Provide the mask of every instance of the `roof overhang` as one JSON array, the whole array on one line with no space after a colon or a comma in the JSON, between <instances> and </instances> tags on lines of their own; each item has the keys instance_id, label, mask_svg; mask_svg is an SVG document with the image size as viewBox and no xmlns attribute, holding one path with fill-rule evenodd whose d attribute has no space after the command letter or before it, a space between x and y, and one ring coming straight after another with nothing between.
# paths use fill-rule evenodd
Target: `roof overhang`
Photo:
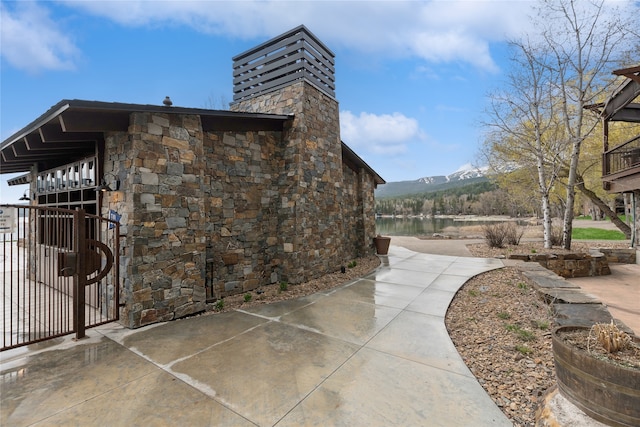
<instances>
[{"instance_id":1,"label":"roof overhang","mask_svg":"<svg viewBox=\"0 0 640 427\"><path fill-rule=\"evenodd\" d=\"M0 145L0 173L29 172L34 165L39 170L51 169L67 163L74 158L82 158L96 153L97 143L104 140L104 134L108 132L127 132L130 122L130 115L135 112L141 112L200 116L204 131L260 131L282 131L284 123L293 116L284 115L238 112L178 107L77 100L62 100L28 125L4 141Z\"/></svg>"},{"instance_id":2,"label":"roof overhang","mask_svg":"<svg viewBox=\"0 0 640 427\"><path fill-rule=\"evenodd\" d=\"M175 107L76 100L62 100L28 125L4 141L0 145L0 173L29 172L34 165L39 170L51 169L77 159L95 154L97 142L103 141L105 132L127 132L130 122L130 114L136 112L190 115L199 115L204 131L283 131L285 122L294 116ZM342 154L344 163L356 171L362 168L374 178L375 186L387 183L369 165L342 141ZM31 181L28 173L9 180L9 185L20 185Z\"/></svg>"},{"instance_id":3,"label":"roof overhang","mask_svg":"<svg viewBox=\"0 0 640 427\"><path fill-rule=\"evenodd\" d=\"M343 162L349 167L353 170L357 172L362 168L368 173L373 176L375 185L377 188L377 185L385 184L387 182L382 178L361 158L350 148L343 142L341 141Z\"/></svg>"},{"instance_id":4,"label":"roof overhang","mask_svg":"<svg viewBox=\"0 0 640 427\"><path fill-rule=\"evenodd\" d=\"M616 121L640 123L640 103L634 102L640 95L640 66L627 68L613 71L613 74L627 78L607 100L604 104L595 105L590 107L598 111L601 117L606 121Z\"/></svg>"}]
</instances>

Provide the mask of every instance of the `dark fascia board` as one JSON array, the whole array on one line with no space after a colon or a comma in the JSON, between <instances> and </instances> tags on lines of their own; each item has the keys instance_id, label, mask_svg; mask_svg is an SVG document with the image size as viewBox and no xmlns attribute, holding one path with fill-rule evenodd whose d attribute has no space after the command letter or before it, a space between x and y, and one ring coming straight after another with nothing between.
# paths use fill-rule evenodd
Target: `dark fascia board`
<instances>
[{"instance_id":1,"label":"dark fascia board","mask_svg":"<svg viewBox=\"0 0 640 427\"><path fill-rule=\"evenodd\" d=\"M615 116L631 105L633 100L640 96L640 83L633 80L627 80L619 89L615 91L605 103L601 113L602 118L606 120L616 120Z\"/></svg>"},{"instance_id":2,"label":"dark fascia board","mask_svg":"<svg viewBox=\"0 0 640 427\"><path fill-rule=\"evenodd\" d=\"M225 118L265 119L286 120L292 116L287 115L283 115L260 113L238 112L223 110L217 110L172 106L141 104L136 104L95 101L72 100L74 101L68 101L73 109L102 112L115 111L125 112L129 113L136 112L143 112L173 114L196 115Z\"/></svg>"},{"instance_id":3,"label":"dark fascia board","mask_svg":"<svg viewBox=\"0 0 640 427\"><path fill-rule=\"evenodd\" d=\"M127 131L129 124L129 115L134 112L191 115L198 115L201 119L204 131L282 131L287 121L293 118L293 115L285 115L215 110L157 105L148 105L78 100L61 100L25 127L0 143L0 173L11 173L27 171L36 164L47 169L54 163L69 156L61 150L74 143L78 143L78 149L82 150L83 157L88 149L94 149L96 139L103 137L104 132L113 131ZM13 148L14 144L22 145L29 138L37 139L52 133L47 131L51 127L61 130L52 136L53 142L43 141L42 145L51 144L49 153L41 152L40 156L27 156L20 149L21 157L16 157ZM92 143L90 147L83 147L82 141Z\"/></svg>"},{"instance_id":4,"label":"dark fascia board","mask_svg":"<svg viewBox=\"0 0 640 427\"><path fill-rule=\"evenodd\" d=\"M614 70L612 74L620 76L626 76L633 79L633 75L638 76L639 73L640 75L640 65L635 65L637 66L634 66L622 69Z\"/></svg>"},{"instance_id":5,"label":"dark fascia board","mask_svg":"<svg viewBox=\"0 0 640 427\"><path fill-rule=\"evenodd\" d=\"M379 175L360 157L349 147L345 143L341 141L343 160L348 164L350 163L359 168L365 169L368 173L374 177L374 181L376 185L381 185L387 182Z\"/></svg>"},{"instance_id":6,"label":"dark fascia board","mask_svg":"<svg viewBox=\"0 0 640 427\"><path fill-rule=\"evenodd\" d=\"M0 151L4 150L8 146L12 145L14 142L23 138L35 131L41 126L49 122L68 108L69 100L62 100L56 104L32 122L0 143Z\"/></svg>"},{"instance_id":7,"label":"dark fascia board","mask_svg":"<svg viewBox=\"0 0 640 427\"><path fill-rule=\"evenodd\" d=\"M623 82L611 95L601 107L600 115L604 120L637 122L637 104L632 103L640 94L640 66L627 68L613 71L612 74L625 77L628 79Z\"/></svg>"}]
</instances>

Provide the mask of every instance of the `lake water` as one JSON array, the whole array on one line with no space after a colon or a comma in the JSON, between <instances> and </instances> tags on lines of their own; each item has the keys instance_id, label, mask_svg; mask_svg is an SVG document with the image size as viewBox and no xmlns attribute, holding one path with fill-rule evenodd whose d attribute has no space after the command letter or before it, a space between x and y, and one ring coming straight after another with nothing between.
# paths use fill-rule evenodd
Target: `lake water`
<instances>
[{"instance_id":1,"label":"lake water","mask_svg":"<svg viewBox=\"0 0 640 427\"><path fill-rule=\"evenodd\" d=\"M475 226L480 226L493 223L501 222L503 221L473 221L455 220L452 218L399 218L381 217L383 218L376 218L376 234L385 235L407 236L424 235L431 235L435 233L442 233L445 228L450 227Z\"/></svg>"}]
</instances>

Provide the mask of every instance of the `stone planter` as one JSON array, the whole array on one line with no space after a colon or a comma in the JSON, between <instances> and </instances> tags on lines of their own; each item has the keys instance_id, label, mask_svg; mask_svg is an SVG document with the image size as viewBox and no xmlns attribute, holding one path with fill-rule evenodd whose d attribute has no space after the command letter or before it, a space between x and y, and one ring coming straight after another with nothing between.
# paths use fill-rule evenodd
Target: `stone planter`
<instances>
[{"instance_id":1,"label":"stone planter","mask_svg":"<svg viewBox=\"0 0 640 427\"><path fill-rule=\"evenodd\" d=\"M387 255L390 244L391 237L384 237L379 235L373 238L376 249L376 253L379 255Z\"/></svg>"},{"instance_id":2,"label":"stone planter","mask_svg":"<svg viewBox=\"0 0 640 427\"><path fill-rule=\"evenodd\" d=\"M582 350L567 344L559 336L563 331L568 332L579 329L588 330L589 328L574 326L564 326L554 329L552 336L552 342L558 387L561 394L591 417L610 426L640 426L640 370L613 364L608 361L597 358ZM633 337L635 343L639 342L638 337Z\"/></svg>"}]
</instances>

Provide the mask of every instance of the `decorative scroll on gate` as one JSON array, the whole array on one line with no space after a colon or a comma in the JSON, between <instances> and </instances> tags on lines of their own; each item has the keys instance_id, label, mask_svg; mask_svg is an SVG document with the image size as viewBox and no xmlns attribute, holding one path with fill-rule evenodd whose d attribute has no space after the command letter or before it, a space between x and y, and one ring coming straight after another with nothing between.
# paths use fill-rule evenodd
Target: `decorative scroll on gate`
<instances>
[{"instance_id":1,"label":"decorative scroll on gate","mask_svg":"<svg viewBox=\"0 0 640 427\"><path fill-rule=\"evenodd\" d=\"M0 230L0 256L2 260L2 270L0 276L2 282L3 302L1 315L3 328L2 350L8 349L72 333L76 333L76 338L82 338L87 328L119 319L119 224L115 221L86 213L82 210L73 210L34 206L2 205L0 210L13 214L11 227Z\"/></svg>"}]
</instances>

